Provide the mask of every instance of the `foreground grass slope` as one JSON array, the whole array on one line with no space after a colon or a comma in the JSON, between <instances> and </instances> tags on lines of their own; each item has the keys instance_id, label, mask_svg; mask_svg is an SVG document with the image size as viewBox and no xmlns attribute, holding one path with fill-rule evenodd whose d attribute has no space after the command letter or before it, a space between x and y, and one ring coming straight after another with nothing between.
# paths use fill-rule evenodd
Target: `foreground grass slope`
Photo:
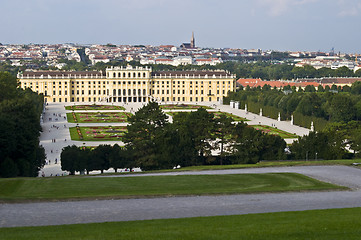
<instances>
[{"instance_id":1,"label":"foreground grass slope","mask_svg":"<svg viewBox=\"0 0 361 240\"><path fill-rule=\"evenodd\" d=\"M38 200L56 200L82 198L103 198L112 197L125 198L134 197L190 195L227 194L246 193L271 192L318 190L345 189L345 188L322 182L299 174L289 173L270 173L268 174L244 174L222 175L199 175L177 176L154 176L124 177L74 177L52 178L31 178L0 179L0 201L4 201L8 202L15 201Z\"/></svg>"},{"instance_id":2,"label":"foreground grass slope","mask_svg":"<svg viewBox=\"0 0 361 240\"><path fill-rule=\"evenodd\" d=\"M299 166L310 166L333 165L338 165L353 166L354 163L357 163L361 165L361 159L354 159L350 160L311 160L307 161L303 160L278 161L262 161L255 164L245 164L223 165L203 165L197 166L183 167L177 171L191 171L210 170L233 169L250 168L273 167ZM161 170L164 171L175 171L173 170Z\"/></svg>"},{"instance_id":3,"label":"foreground grass slope","mask_svg":"<svg viewBox=\"0 0 361 240\"><path fill-rule=\"evenodd\" d=\"M321 240L352 240L360 239L361 233L361 221L359 217L361 214L361 208L347 209L318 210L298 212L289 212L227 216L175 219L103 223L38 227L4 228L0 228L0 235L2 240L15 239L20 240L24 239L28 240L43 239L85 239L89 240L108 239L180 239L220 239L275 240L291 240L298 239Z\"/></svg>"}]
</instances>

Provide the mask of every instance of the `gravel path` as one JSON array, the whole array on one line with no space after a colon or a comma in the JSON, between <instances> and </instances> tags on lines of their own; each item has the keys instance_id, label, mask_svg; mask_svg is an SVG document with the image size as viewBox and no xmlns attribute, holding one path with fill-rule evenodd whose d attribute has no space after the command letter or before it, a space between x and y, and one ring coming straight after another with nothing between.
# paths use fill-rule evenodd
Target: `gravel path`
<instances>
[{"instance_id":1,"label":"gravel path","mask_svg":"<svg viewBox=\"0 0 361 240\"><path fill-rule=\"evenodd\" d=\"M288 211L296 211L318 209L361 207L361 170L356 168L341 166L311 166L307 167L262 168L192 172L183 172L162 174L162 175L187 174L229 174L252 173L285 172L296 172L329 182L351 187L351 191L315 192L258 194L247 194L211 196L177 197L162 198L107 200L64 202L54 202L19 204L0 204L0 227L30 226L53 225L98 222L139 220L150 219L175 218L243 214ZM159 174L146 174L150 175L161 175Z\"/></svg>"}]
</instances>

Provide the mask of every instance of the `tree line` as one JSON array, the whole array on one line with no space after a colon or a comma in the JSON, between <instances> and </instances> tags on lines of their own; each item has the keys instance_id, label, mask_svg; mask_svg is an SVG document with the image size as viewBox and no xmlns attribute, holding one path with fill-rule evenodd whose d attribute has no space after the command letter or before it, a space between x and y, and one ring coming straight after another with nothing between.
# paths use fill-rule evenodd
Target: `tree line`
<instances>
[{"instance_id":1,"label":"tree line","mask_svg":"<svg viewBox=\"0 0 361 240\"><path fill-rule=\"evenodd\" d=\"M361 77L361 70L354 72L345 66L337 69L333 69L324 67L316 70L313 66L307 65L303 67L296 67L293 63L289 62L280 64L276 64L271 61L228 61L213 66L209 65L204 65L200 66L196 65L181 65L177 66L158 64L141 65L139 61L134 61L128 62L120 60L113 60L107 63L99 62L94 65L90 65L87 56L82 55L84 60L85 61L78 62L74 60L59 59L59 63L67 63L61 70L73 70L77 71L94 70L105 72L105 68L113 66L124 66L128 65L137 66L145 66L152 67L153 71L172 70L203 70L222 69L230 71L232 74L236 74L237 78L260 78L264 80L275 80L282 79L287 80L301 78L343 77ZM30 62L24 62L24 66L12 66L10 60L0 63L0 71L7 71L11 73L15 76L20 71L31 68L45 70L57 70L57 68L53 66L47 66L45 60L34 60Z\"/></svg>"},{"instance_id":2,"label":"tree line","mask_svg":"<svg viewBox=\"0 0 361 240\"><path fill-rule=\"evenodd\" d=\"M43 108L43 96L33 92L29 89L23 90L19 88L17 79L8 72L0 72L0 177L14 177L18 176L29 177L33 177L37 176L40 169L44 166L45 160L45 152L43 147L39 145L39 138L41 129L40 122L40 118Z\"/></svg>"}]
</instances>

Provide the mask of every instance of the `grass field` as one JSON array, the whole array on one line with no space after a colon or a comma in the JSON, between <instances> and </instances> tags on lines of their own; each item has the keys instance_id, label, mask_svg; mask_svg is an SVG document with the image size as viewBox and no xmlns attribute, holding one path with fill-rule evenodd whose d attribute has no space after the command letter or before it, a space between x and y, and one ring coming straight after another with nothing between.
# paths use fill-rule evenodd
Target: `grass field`
<instances>
[{"instance_id":1,"label":"grass field","mask_svg":"<svg viewBox=\"0 0 361 240\"><path fill-rule=\"evenodd\" d=\"M298 135L290 133L287 132L279 129L264 125L251 125L249 126L256 128L254 129L260 130L268 134L277 135L283 138L298 138Z\"/></svg>"},{"instance_id":2,"label":"grass field","mask_svg":"<svg viewBox=\"0 0 361 240\"><path fill-rule=\"evenodd\" d=\"M246 164L224 165L206 165L196 166L184 167L178 170L163 170L166 171L189 171L210 170L233 169L249 168L270 167L275 167L296 166L300 166L323 165L341 165L352 166L353 163L360 163L361 165L361 159L354 159L350 160L322 160L312 161L314 160L308 161L297 160L287 161L263 161L256 164Z\"/></svg>"},{"instance_id":3,"label":"grass field","mask_svg":"<svg viewBox=\"0 0 361 240\"><path fill-rule=\"evenodd\" d=\"M210 240L214 239L239 240L315 240L356 240L360 239L361 233L361 208L316 210L309 211L255 214L228 216L204 217L192 218L137 221L85 224L56 226L34 227L0 228L0 235L2 240L10 240L15 239L20 240L57 239L69 239L73 240L78 239L96 240L105 239L109 240L128 239L145 239L149 240L156 239L205 239Z\"/></svg>"},{"instance_id":4,"label":"grass field","mask_svg":"<svg viewBox=\"0 0 361 240\"><path fill-rule=\"evenodd\" d=\"M66 106L65 109L68 110L125 110L125 108L120 106L106 105L98 105L92 104L94 105L76 105Z\"/></svg>"},{"instance_id":5,"label":"grass field","mask_svg":"<svg viewBox=\"0 0 361 240\"><path fill-rule=\"evenodd\" d=\"M319 181L299 174L289 173L271 173L267 174L245 174L223 175L199 175L177 176L152 176L102 178L88 177L38 178L26 178L0 179L0 201L50 200L61 199L96 198L118 197L120 198L152 196L200 195L225 194L269 192L299 191L314 190L346 189L346 188Z\"/></svg>"},{"instance_id":6,"label":"grass field","mask_svg":"<svg viewBox=\"0 0 361 240\"><path fill-rule=\"evenodd\" d=\"M102 127L79 127L80 131L80 135L78 132L76 128L77 127L71 127L69 128L71 139L77 141L121 141L122 138L127 130L126 126L115 126L111 127L109 126L106 126Z\"/></svg>"},{"instance_id":7,"label":"grass field","mask_svg":"<svg viewBox=\"0 0 361 240\"><path fill-rule=\"evenodd\" d=\"M132 114L125 112L104 112L100 113L94 112L73 112L71 113L67 113L67 116L68 122L73 123L101 123L122 122L127 122L127 117L130 117Z\"/></svg>"}]
</instances>

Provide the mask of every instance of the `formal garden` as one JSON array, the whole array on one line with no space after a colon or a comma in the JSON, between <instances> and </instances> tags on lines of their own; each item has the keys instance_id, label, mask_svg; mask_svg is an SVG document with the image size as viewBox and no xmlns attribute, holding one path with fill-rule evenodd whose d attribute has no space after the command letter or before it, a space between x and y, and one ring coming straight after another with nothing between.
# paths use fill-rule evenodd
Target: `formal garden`
<instances>
[{"instance_id":1,"label":"formal garden","mask_svg":"<svg viewBox=\"0 0 361 240\"><path fill-rule=\"evenodd\" d=\"M73 123L101 123L120 122L126 122L128 117L129 117L133 114L126 112L70 112L72 113L67 113L67 116L68 122Z\"/></svg>"},{"instance_id":2,"label":"formal garden","mask_svg":"<svg viewBox=\"0 0 361 240\"><path fill-rule=\"evenodd\" d=\"M192 109L196 110L200 108L208 109L212 109L211 107L199 105L183 104L167 104L165 105L160 105L160 108L166 110L189 110L187 109L192 110Z\"/></svg>"},{"instance_id":3,"label":"formal garden","mask_svg":"<svg viewBox=\"0 0 361 240\"><path fill-rule=\"evenodd\" d=\"M69 128L71 137L72 140L79 141L121 141L122 138L127 130L126 126L112 126L90 127L82 127L76 126L78 127L73 127Z\"/></svg>"},{"instance_id":4,"label":"formal garden","mask_svg":"<svg viewBox=\"0 0 361 240\"><path fill-rule=\"evenodd\" d=\"M214 114L214 119L218 119L223 115L225 116L234 119L232 120L236 122L243 121L249 121L248 119L240 117L230 113L224 112L210 112L210 113ZM173 117L177 114L180 113L190 113L188 112L167 112L165 113Z\"/></svg>"},{"instance_id":5,"label":"formal garden","mask_svg":"<svg viewBox=\"0 0 361 240\"><path fill-rule=\"evenodd\" d=\"M109 105L99 105L94 104L90 105L76 105L66 106L65 109L68 110L125 110L125 108L121 106Z\"/></svg>"},{"instance_id":6,"label":"formal garden","mask_svg":"<svg viewBox=\"0 0 361 240\"><path fill-rule=\"evenodd\" d=\"M265 133L273 135L277 135L285 139L286 138L298 138L298 135L287 132L276 128L265 125L249 125L252 127Z\"/></svg>"}]
</instances>

